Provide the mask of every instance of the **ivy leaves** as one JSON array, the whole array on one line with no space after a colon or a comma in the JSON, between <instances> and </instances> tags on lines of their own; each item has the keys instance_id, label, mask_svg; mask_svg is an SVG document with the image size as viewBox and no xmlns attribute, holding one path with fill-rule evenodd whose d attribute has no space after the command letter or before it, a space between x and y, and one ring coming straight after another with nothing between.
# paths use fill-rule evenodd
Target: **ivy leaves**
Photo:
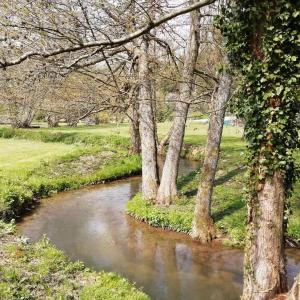
<instances>
[{"instance_id":1,"label":"ivy leaves","mask_svg":"<svg viewBox=\"0 0 300 300\"><path fill-rule=\"evenodd\" d=\"M300 49L300 36L298 27L300 23L300 2L289 0L277 0L276 3L265 0L258 1L250 0L233 0L223 11L222 15L217 20L217 25L225 36L228 55L232 65L239 79L238 89L235 93L233 105L234 111L246 121L245 134L248 141L249 157L249 164L254 181L262 181L277 170L281 170L285 177L287 190L291 189L297 173L294 163L293 151L299 147L299 122L295 121L299 112Z\"/></svg>"}]
</instances>

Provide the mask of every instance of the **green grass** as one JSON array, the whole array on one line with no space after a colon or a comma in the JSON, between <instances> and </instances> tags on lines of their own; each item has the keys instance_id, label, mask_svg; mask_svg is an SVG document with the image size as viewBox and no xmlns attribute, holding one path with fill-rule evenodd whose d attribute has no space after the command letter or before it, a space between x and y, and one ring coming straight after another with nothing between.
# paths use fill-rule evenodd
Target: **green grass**
<instances>
[{"instance_id":1,"label":"green grass","mask_svg":"<svg viewBox=\"0 0 300 300\"><path fill-rule=\"evenodd\" d=\"M43 197L64 190L77 188L81 186L114 179L139 173L141 168L139 156L128 155L128 138L119 136L92 134L80 131L74 132L57 132L44 129L40 130L13 130L6 127L1 127L0 135L0 216L6 220L16 217L32 204L36 198ZM81 299L85 300L104 299L150 299L145 294L137 289L125 279L115 274L102 272L96 273L84 267L82 263L69 261L65 255L50 244L46 237L37 243L29 244L12 233L15 227L0 220L0 299Z\"/></svg>"},{"instance_id":2,"label":"green grass","mask_svg":"<svg viewBox=\"0 0 300 300\"><path fill-rule=\"evenodd\" d=\"M78 188L81 186L119 178L139 173L141 168L139 156L128 155L128 139L123 137L91 135L83 132L73 133L59 133L46 130L13 130L9 128L0 128L0 163L0 216L9 219L17 216L37 198L44 197L50 194L65 190Z\"/></svg>"},{"instance_id":3,"label":"green grass","mask_svg":"<svg viewBox=\"0 0 300 300\"><path fill-rule=\"evenodd\" d=\"M245 228L247 212L243 189L246 185L246 149L245 144L241 139L240 134L234 132L235 128L225 127L221 148L221 156L219 162L212 202L212 214L220 236L226 237L225 242L231 245L241 247L244 245L245 237ZM140 194L137 195L127 203L127 212L136 218L148 223L153 226L166 228L187 233L191 233L191 228L196 194L201 172L201 167L199 170L183 177L179 178L178 183L180 193L180 197L173 204L168 207L159 207L148 203L142 199ZM289 222L287 231L289 237L300 242L300 182L298 181L295 186L294 192L290 200L292 214L289 217ZM205 135L196 135L194 131L203 131L203 124L202 127L195 130L188 127L183 155L192 158L202 159L206 139ZM296 159L300 161L299 154ZM194 151L198 148L201 151Z\"/></svg>"},{"instance_id":4,"label":"green grass","mask_svg":"<svg viewBox=\"0 0 300 300\"><path fill-rule=\"evenodd\" d=\"M27 137L31 135L31 137L38 133L42 135L45 133L48 137L48 133L56 134L58 137L62 135L69 135L71 140L73 135L77 137L81 134L87 136L87 133L90 137L95 136L111 136L124 138L129 137L129 125L126 123L122 123L118 125L114 124L104 124L89 126L81 125L74 127L63 126L55 128L47 128L25 129L26 130L19 129L15 131L20 135L22 134ZM199 136L205 138L207 131L208 126L195 121L188 120L186 128L186 140L188 141L191 139L198 139ZM242 137L242 129L237 127L226 126L224 128L224 135L230 137ZM162 123L158 123L158 133L159 137L163 137L167 133L171 126L172 122L166 122ZM12 130L8 127L2 126L0 129L0 136L7 130L7 136Z\"/></svg>"},{"instance_id":5,"label":"green grass","mask_svg":"<svg viewBox=\"0 0 300 300\"><path fill-rule=\"evenodd\" d=\"M65 299L100 300L110 299L145 300L150 298L125 279L113 273L97 272L92 271L79 262L72 262L60 251L50 244L48 240L44 238L37 243L29 244L20 238L12 234L14 230L14 226L10 224L5 224L0 221L0 251L1 255L0 266L0 299L11 300L28 299Z\"/></svg>"}]
</instances>

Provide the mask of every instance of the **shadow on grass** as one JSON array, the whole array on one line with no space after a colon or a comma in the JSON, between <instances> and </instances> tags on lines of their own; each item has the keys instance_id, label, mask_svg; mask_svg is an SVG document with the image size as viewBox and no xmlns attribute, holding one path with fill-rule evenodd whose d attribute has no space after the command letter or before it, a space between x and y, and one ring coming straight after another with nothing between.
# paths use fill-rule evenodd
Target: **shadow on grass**
<instances>
[{"instance_id":1,"label":"shadow on grass","mask_svg":"<svg viewBox=\"0 0 300 300\"><path fill-rule=\"evenodd\" d=\"M222 219L226 216L231 215L231 214L245 206L245 204L242 199L241 197L240 199L236 199L229 205L225 208L217 212L214 212L212 215L213 218L215 222L216 222Z\"/></svg>"},{"instance_id":2,"label":"shadow on grass","mask_svg":"<svg viewBox=\"0 0 300 300\"><path fill-rule=\"evenodd\" d=\"M221 185L230 180L231 179L244 171L244 166L240 166L242 167L239 167L229 171L228 173L223 176L222 176L215 180L215 182L214 186Z\"/></svg>"},{"instance_id":3,"label":"shadow on grass","mask_svg":"<svg viewBox=\"0 0 300 300\"><path fill-rule=\"evenodd\" d=\"M200 168L196 170L189 173L189 174L181 176L178 179L178 186L179 190L180 190L187 185L195 180Z\"/></svg>"},{"instance_id":4,"label":"shadow on grass","mask_svg":"<svg viewBox=\"0 0 300 300\"><path fill-rule=\"evenodd\" d=\"M215 186L223 184L231 179L244 171L244 166L233 169L233 170L230 171L225 175L218 178L215 182ZM181 190L187 185L196 180L196 176L197 176L200 169L199 167L199 169L188 174L189 175L181 176L178 180L178 189ZM186 191L182 193L186 196L191 197L196 195L198 190L198 187Z\"/></svg>"}]
</instances>

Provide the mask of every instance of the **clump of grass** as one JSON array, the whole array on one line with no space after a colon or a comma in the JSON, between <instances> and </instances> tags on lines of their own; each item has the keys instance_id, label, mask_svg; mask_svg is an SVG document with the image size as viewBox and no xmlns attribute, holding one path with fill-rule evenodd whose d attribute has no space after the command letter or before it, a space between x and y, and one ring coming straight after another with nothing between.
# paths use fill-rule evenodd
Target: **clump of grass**
<instances>
[{"instance_id":1,"label":"clump of grass","mask_svg":"<svg viewBox=\"0 0 300 300\"><path fill-rule=\"evenodd\" d=\"M125 279L115 274L102 272L98 273L86 268L81 262L72 262L65 256L63 252L58 250L45 237L35 244L29 244L21 238L11 234L14 230L14 224L6 224L0 220L0 251L1 255L0 266L0 299L12 300L23 299L81 299L85 300L98 299L131 299L142 300L150 298Z\"/></svg>"},{"instance_id":2,"label":"clump of grass","mask_svg":"<svg viewBox=\"0 0 300 300\"><path fill-rule=\"evenodd\" d=\"M180 207L176 205L172 205L168 208L155 206L148 202L143 200L141 194L138 194L130 200L127 204L127 212L131 215L140 220L145 222L154 227L159 227L176 231L181 232L189 233L191 229L192 214L186 209L180 209Z\"/></svg>"}]
</instances>

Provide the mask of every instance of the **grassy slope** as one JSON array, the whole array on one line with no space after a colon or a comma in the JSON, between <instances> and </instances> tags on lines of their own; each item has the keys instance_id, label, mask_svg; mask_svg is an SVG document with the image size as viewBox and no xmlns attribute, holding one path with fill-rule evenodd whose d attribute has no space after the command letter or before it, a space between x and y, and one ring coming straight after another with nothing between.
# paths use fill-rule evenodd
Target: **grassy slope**
<instances>
[{"instance_id":1,"label":"grassy slope","mask_svg":"<svg viewBox=\"0 0 300 300\"><path fill-rule=\"evenodd\" d=\"M50 131L20 130L15 131L7 128L0 128L0 136L6 139L0 139L0 216L10 218L20 214L25 207L31 204L34 198L46 196L51 193L79 187L86 184L90 184L122 177L140 172L140 159L136 156L128 155L128 142L126 138L116 137L104 137L82 133L54 133Z\"/></svg>"},{"instance_id":2,"label":"grassy slope","mask_svg":"<svg viewBox=\"0 0 300 300\"><path fill-rule=\"evenodd\" d=\"M214 190L212 209L213 217L220 234L228 237L227 243L237 246L243 246L245 236L246 204L244 198L243 190L245 186L246 175L245 166L246 155L245 150L245 144L241 139L241 130L231 127L225 127L221 148L221 156L218 168L216 186ZM179 186L181 194L180 198L172 205L168 208L160 207L156 207L142 200L139 194L127 203L127 209L128 213L135 217L148 223L153 226L168 228L172 230L190 233L194 206L194 201L197 190L201 168L199 170L179 179ZM187 134L185 138L186 149L183 154L190 157L202 155L206 140L205 133L207 126L194 123L188 123ZM290 200L293 214L289 218L288 235L296 240L300 241L300 183L298 180L292 197ZM189 149L194 149L186 145L195 146L199 146L202 151L192 153ZM300 161L299 154L296 159Z\"/></svg>"},{"instance_id":3,"label":"grassy slope","mask_svg":"<svg viewBox=\"0 0 300 300\"><path fill-rule=\"evenodd\" d=\"M145 300L150 298L137 289L125 279L115 274L102 272L98 273L85 268L82 263L69 261L65 255L50 244L46 238L34 244L29 244L12 234L14 229L14 225L6 224L0 221L0 251L1 255L0 266L0 299L6 300L21 299L62 299L102 300L109 299Z\"/></svg>"}]
</instances>

